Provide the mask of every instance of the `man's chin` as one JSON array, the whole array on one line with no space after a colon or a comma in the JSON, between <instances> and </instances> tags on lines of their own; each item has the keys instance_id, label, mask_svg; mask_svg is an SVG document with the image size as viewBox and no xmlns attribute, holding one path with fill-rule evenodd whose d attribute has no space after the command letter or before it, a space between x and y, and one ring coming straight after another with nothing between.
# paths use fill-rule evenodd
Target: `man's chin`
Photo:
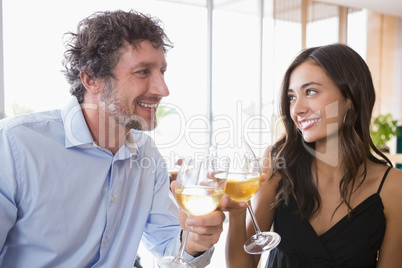
<instances>
[{"instance_id":1,"label":"man's chin","mask_svg":"<svg viewBox=\"0 0 402 268\"><path fill-rule=\"evenodd\" d=\"M157 121L156 120L151 122L147 122L141 121L143 122L136 121L132 121L128 122L125 126L130 129L133 129L141 131L151 131L155 129L157 125Z\"/></svg>"},{"instance_id":2,"label":"man's chin","mask_svg":"<svg viewBox=\"0 0 402 268\"><path fill-rule=\"evenodd\" d=\"M137 129L135 130L144 131L153 131L155 129L157 125L155 123L154 125L140 128L141 129Z\"/></svg>"}]
</instances>

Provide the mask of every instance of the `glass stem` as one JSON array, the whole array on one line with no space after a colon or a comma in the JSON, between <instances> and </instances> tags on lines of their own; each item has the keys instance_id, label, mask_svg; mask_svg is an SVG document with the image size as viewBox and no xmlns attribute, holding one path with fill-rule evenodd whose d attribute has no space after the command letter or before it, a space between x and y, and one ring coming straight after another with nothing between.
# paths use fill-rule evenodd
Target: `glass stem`
<instances>
[{"instance_id":1,"label":"glass stem","mask_svg":"<svg viewBox=\"0 0 402 268\"><path fill-rule=\"evenodd\" d=\"M177 256L177 257L175 258L182 259L184 255L184 252L187 241L190 230L190 228L188 228L186 232L185 239L183 243L182 243Z\"/></svg>"},{"instance_id":2,"label":"glass stem","mask_svg":"<svg viewBox=\"0 0 402 268\"><path fill-rule=\"evenodd\" d=\"M260 235L261 232L256 219L255 216L255 215L251 206L251 202L249 200L248 202L248 207L247 207L251 217L253 225L254 225L255 231L257 236Z\"/></svg>"}]
</instances>

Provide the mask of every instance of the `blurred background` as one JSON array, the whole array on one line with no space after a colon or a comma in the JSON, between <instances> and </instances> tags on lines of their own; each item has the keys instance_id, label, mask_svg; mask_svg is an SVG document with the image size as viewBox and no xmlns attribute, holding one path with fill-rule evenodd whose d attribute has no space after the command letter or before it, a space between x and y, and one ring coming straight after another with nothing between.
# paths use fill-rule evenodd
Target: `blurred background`
<instances>
[{"instance_id":1,"label":"blurred background","mask_svg":"<svg viewBox=\"0 0 402 268\"><path fill-rule=\"evenodd\" d=\"M301 49L338 42L347 44L357 51L367 62L371 70L377 94L374 116L390 114L397 127L402 124L402 2L398 0L225 0L80 0L59 1L45 0L2 0L0 14L0 118L9 117L19 114L63 107L70 99L68 85L61 72L64 49L63 34L69 31L74 31L78 21L97 11L121 9L125 10L134 9L162 19L165 29L175 48L167 53L168 70L165 76L171 95L164 99L158 112L159 126L148 134L154 138L170 170L176 169L175 163L178 158L200 152L215 142L228 146L236 146L242 136L246 137L258 155L267 146L278 138L282 131L278 116L278 103L279 91L285 69ZM224 267L224 233L218 245L210 267ZM397 157L396 152L402 153L402 142L397 146L395 134L388 143L391 155ZM145 252L140 254L143 267L153 267L153 259Z\"/></svg>"}]
</instances>

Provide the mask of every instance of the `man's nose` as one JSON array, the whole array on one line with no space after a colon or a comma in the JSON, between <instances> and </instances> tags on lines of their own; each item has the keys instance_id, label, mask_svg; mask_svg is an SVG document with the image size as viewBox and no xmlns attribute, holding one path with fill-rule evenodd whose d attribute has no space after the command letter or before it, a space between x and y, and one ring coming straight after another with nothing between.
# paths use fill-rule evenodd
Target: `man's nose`
<instances>
[{"instance_id":1,"label":"man's nose","mask_svg":"<svg viewBox=\"0 0 402 268\"><path fill-rule=\"evenodd\" d=\"M157 95L163 97L167 97L170 93L163 74L160 73L155 75L154 76L152 79L151 86L150 90L152 94Z\"/></svg>"}]
</instances>

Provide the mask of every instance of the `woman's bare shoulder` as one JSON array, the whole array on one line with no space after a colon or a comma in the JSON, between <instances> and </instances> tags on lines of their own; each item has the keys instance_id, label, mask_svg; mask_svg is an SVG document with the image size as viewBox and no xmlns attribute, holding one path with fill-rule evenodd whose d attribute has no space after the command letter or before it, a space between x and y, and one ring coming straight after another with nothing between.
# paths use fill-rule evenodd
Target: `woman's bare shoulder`
<instances>
[{"instance_id":1,"label":"woman's bare shoulder","mask_svg":"<svg viewBox=\"0 0 402 268\"><path fill-rule=\"evenodd\" d=\"M391 204L392 207L393 206L397 203L397 207L402 208L402 170L395 168L391 168L388 173L384 180L382 188L380 194L384 204L385 210L387 210ZM380 177L383 178L385 174L384 175Z\"/></svg>"},{"instance_id":2,"label":"woman's bare shoulder","mask_svg":"<svg viewBox=\"0 0 402 268\"><path fill-rule=\"evenodd\" d=\"M381 246L378 267L399 267L402 260L402 257L400 253L402 249L402 228L401 230L402 222L402 170L395 168L391 168L384 181L383 187L380 193L381 198L384 208L384 213L386 220L386 226L384 238Z\"/></svg>"},{"instance_id":3,"label":"woman's bare shoulder","mask_svg":"<svg viewBox=\"0 0 402 268\"><path fill-rule=\"evenodd\" d=\"M400 169L395 168L391 168L388 173L386 178L385 179L383 188L392 191L399 191L401 197L402 199L402 170Z\"/></svg>"}]
</instances>

